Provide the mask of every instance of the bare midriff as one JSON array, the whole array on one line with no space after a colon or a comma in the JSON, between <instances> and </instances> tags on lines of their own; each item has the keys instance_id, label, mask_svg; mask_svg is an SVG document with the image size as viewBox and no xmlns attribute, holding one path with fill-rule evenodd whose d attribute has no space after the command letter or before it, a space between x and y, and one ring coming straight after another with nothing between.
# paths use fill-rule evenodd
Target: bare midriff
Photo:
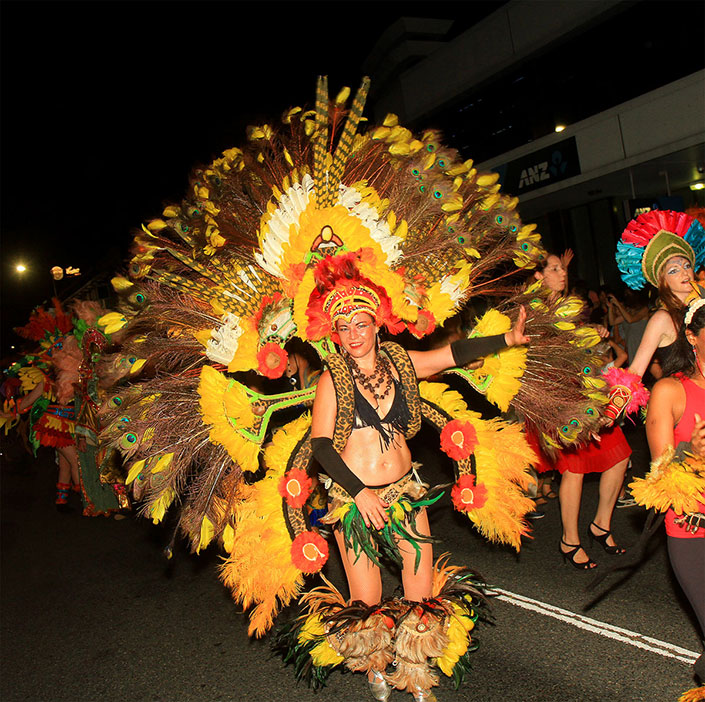
<instances>
[{"instance_id":1,"label":"bare midriff","mask_svg":"<svg viewBox=\"0 0 705 702\"><path fill-rule=\"evenodd\" d=\"M353 473L367 486L372 487L395 482L411 470L411 455L404 436L397 432L388 450L383 450L379 435L374 427L363 427L352 431L345 447L341 453L341 457Z\"/></svg>"}]
</instances>

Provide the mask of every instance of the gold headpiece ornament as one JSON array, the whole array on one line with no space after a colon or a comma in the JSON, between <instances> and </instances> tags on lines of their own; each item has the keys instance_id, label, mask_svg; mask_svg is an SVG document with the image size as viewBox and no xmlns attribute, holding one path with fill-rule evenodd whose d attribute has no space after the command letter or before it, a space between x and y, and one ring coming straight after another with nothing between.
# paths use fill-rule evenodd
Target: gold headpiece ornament
<instances>
[{"instance_id":1,"label":"gold headpiece ornament","mask_svg":"<svg viewBox=\"0 0 705 702\"><path fill-rule=\"evenodd\" d=\"M353 316L359 312L367 312L375 319L381 303L379 295L369 287L363 286L337 288L331 291L324 302L324 310L331 317L331 326L334 327L336 320L341 318L350 323Z\"/></svg>"}]
</instances>

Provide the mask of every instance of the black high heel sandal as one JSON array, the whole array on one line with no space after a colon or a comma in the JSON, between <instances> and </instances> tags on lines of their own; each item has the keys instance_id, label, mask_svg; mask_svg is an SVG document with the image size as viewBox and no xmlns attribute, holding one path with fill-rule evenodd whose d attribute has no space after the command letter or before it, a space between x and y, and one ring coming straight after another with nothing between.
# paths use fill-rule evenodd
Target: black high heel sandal
<instances>
[{"instance_id":1,"label":"black high heel sandal","mask_svg":"<svg viewBox=\"0 0 705 702\"><path fill-rule=\"evenodd\" d=\"M591 545L595 540L601 545L605 552L611 555L623 555L626 553L626 549L615 545L613 546L607 544L607 540L611 534L611 530L606 530L593 522L589 525L587 530ZM604 533L598 535L593 532L591 527L595 527Z\"/></svg>"},{"instance_id":2,"label":"black high heel sandal","mask_svg":"<svg viewBox=\"0 0 705 702\"><path fill-rule=\"evenodd\" d=\"M575 560L575 556L581 548L581 544L575 545L566 543L561 537L561 544L571 548L571 550L566 552L559 545L559 552L561 553L564 562L569 561L577 570L591 570L597 567L597 563L588 557L588 560L583 562L579 562Z\"/></svg>"}]
</instances>

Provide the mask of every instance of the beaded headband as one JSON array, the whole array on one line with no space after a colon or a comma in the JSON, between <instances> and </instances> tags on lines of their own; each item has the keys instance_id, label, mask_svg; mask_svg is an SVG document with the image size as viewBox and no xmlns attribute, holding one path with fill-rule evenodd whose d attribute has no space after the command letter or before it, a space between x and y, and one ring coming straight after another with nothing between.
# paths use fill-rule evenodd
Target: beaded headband
<instances>
[{"instance_id":1,"label":"beaded headband","mask_svg":"<svg viewBox=\"0 0 705 702\"><path fill-rule=\"evenodd\" d=\"M381 303L379 295L373 290L365 286L357 286L353 287L337 288L329 293L325 300L323 309L330 317L332 327L340 317L349 322L355 314L362 311L371 314L375 319Z\"/></svg>"}]
</instances>

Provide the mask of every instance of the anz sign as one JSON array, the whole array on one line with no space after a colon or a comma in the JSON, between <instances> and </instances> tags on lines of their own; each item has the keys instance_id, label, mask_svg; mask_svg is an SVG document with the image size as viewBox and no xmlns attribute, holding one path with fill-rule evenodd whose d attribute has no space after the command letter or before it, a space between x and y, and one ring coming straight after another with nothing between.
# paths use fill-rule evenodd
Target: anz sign
<instances>
[{"instance_id":1,"label":"anz sign","mask_svg":"<svg viewBox=\"0 0 705 702\"><path fill-rule=\"evenodd\" d=\"M571 137L557 143L507 163L495 169L499 174L504 192L519 195L577 175L581 173L575 137Z\"/></svg>"},{"instance_id":2,"label":"anz sign","mask_svg":"<svg viewBox=\"0 0 705 702\"><path fill-rule=\"evenodd\" d=\"M530 166L522 170L520 174L519 186L519 190L526 187L539 183L550 180L550 176L548 172L548 162L545 161L534 166Z\"/></svg>"}]
</instances>

